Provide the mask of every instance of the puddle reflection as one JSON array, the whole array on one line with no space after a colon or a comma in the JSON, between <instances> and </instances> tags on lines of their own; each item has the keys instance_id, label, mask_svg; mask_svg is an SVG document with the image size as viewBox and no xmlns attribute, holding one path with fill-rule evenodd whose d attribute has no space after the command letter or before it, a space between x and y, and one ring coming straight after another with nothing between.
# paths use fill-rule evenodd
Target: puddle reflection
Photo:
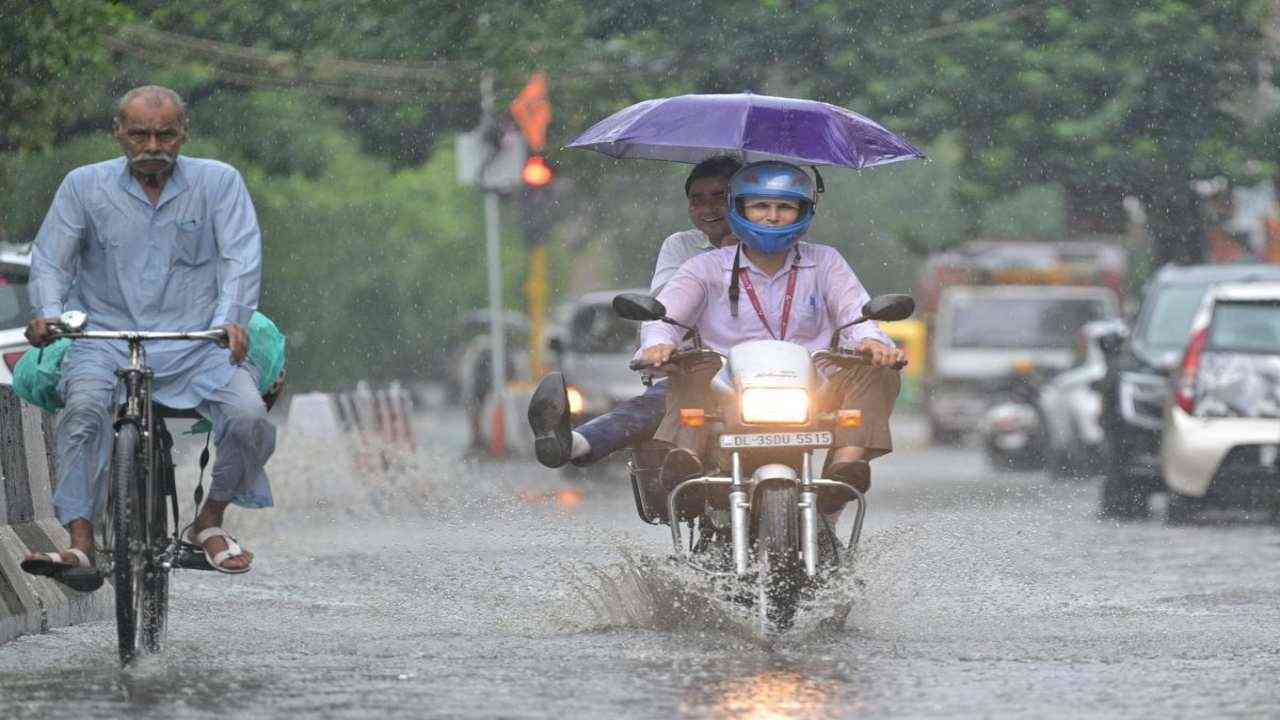
<instances>
[{"instance_id":1,"label":"puddle reflection","mask_svg":"<svg viewBox=\"0 0 1280 720\"><path fill-rule=\"evenodd\" d=\"M686 716L756 720L787 720L795 718L829 717L857 710L856 701L851 704L847 687L843 688L832 679L816 679L791 670L774 670L747 677L720 681L692 690L693 697L687 697L681 706L681 714Z\"/></svg>"}]
</instances>

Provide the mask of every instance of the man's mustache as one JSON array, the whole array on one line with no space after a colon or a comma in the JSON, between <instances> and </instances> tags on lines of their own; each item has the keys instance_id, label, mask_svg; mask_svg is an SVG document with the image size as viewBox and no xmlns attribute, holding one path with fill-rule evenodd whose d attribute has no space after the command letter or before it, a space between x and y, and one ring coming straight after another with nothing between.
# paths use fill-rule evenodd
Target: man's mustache
<instances>
[{"instance_id":1,"label":"man's mustache","mask_svg":"<svg viewBox=\"0 0 1280 720\"><path fill-rule=\"evenodd\" d=\"M150 162L159 162L165 165L157 172L162 172L174 163L174 157L165 153L141 153L134 156L130 159L130 164L136 167L139 163Z\"/></svg>"}]
</instances>

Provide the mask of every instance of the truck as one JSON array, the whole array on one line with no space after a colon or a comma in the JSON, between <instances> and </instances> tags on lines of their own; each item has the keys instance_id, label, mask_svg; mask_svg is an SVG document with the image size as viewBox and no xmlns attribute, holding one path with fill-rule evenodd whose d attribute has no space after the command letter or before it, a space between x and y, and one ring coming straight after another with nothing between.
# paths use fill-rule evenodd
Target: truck
<instances>
[{"instance_id":1,"label":"truck","mask_svg":"<svg viewBox=\"0 0 1280 720\"><path fill-rule=\"evenodd\" d=\"M951 445L978 431L993 399L1005 395L1018 377L1034 369L1052 374L1071 366L1080 327L1092 321L1120 317L1127 272L1124 249L1104 242L974 241L928 257L915 288L926 327L927 344L922 403L933 442Z\"/></svg>"}]
</instances>

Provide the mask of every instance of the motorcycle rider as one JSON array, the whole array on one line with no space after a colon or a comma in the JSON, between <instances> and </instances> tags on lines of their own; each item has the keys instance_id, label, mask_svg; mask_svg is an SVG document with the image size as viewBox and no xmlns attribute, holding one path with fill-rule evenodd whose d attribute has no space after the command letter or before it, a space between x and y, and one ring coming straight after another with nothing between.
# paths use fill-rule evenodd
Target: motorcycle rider
<instances>
[{"instance_id":1,"label":"motorcycle rider","mask_svg":"<svg viewBox=\"0 0 1280 720\"><path fill-rule=\"evenodd\" d=\"M535 455L544 466L555 468L571 462L582 467L599 461L619 449L652 437L665 413L669 385L665 382L654 383L645 393L620 403L610 411L570 431L565 380L560 372L552 372L543 377L531 399L528 414L535 436ZM729 178L743 165L736 157L716 156L696 164L684 183L689 215L693 228L669 235L661 246L651 284L651 293L657 294L688 258L737 242L728 225L725 203Z\"/></svg>"},{"instance_id":2,"label":"motorcycle rider","mask_svg":"<svg viewBox=\"0 0 1280 720\"><path fill-rule=\"evenodd\" d=\"M788 339L812 350L825 349L835 328L857 319L870 296L842 256L833 248L802 241L816 213L816 196L812 180L800 167L775 161L748 164L730 178L727 199L728 222L739 243L690 258L657 295L672 319L698 329L706 346L725 354L735 344L754 339ZM843 345L865 354L873 364L848 370L850 385L841 407L862 410L864 421L859 428L840 428L834 433L835 449L828 455L826 477L843 480L865 492L871 482L867 461L892 450L888 419L900 388L899 375L889 368L906 362L904 353L871 321L843 330ZM530 416L537 444L569 446L567 410L557 418L554 391L543 384L531 403ZM663 365L675 351L683 331L663 322L645 323L638 358L651 368ZM675 414L667 412L653 438L669 442L675 439Z\"/></svg>"}]
</instances>

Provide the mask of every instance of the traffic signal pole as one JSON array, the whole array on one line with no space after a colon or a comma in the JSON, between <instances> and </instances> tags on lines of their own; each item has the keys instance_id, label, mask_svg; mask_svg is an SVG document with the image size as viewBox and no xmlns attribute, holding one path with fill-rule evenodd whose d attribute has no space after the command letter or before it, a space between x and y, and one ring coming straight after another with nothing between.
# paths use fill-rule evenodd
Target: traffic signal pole
<instances>
[{"instance_id":1,"label":"traffic signal pole","mask_svg":"<svg viewBox=\"0 0 1280 720\"><path fill-rule=\"evenodd\" d=\"M498 194L494 189L485 187L485 215L491 350L492 390L496 411L490 438L490 451L493 456L505 456L505 435L503 426L506 404L505 372L506 368L505 347L505 333L503 322L502 284L500 246L500 219ZM492 74L485 73L481 81L481 101L483 116L490 118L494 103Z\"/></svg>"},{"instance_id":2,"label":"traffic signal pole","mask_svg":"<svg viewBox=\"0 0 1280 720\"><path fill-rule=\"evenodd\" d=\"M529 275L526 284L526 296L530 321L530 363L534 381L544 373L543 357L545 326L545 316L548 292L547 273L547 251L545 243L538 243L531 248L529 258Z\"/></svg>"}]
</instances>

